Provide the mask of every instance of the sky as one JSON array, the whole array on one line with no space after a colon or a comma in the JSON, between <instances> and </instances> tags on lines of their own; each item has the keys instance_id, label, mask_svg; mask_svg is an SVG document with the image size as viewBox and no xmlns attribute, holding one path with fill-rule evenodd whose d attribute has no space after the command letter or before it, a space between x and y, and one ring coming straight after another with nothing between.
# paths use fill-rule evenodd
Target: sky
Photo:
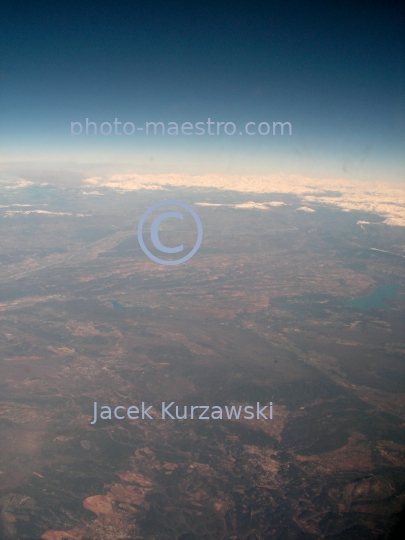
<instances>
[{"instance_id":1,"label":"sky","mask_svg":"<svg viewBox=\"0 0 405 540\"><path fill-rule=\"evenodd\" d=\"M72 2L6 2L1 14L0 95L0 172L3 178L23 178L74 182L89 176L119 173L150 174L298 174L303 176L403 182L405 126L404 2L394 1L319 0L235 2L185 1L162 1ZM146 135L146 122L164 122L166 135ZM98 135L85 133L86 118L97 124ZM283 133L273 134L273 122L287 122ZM179 125L179 135L168 135L169 121ZM111 125L112 134L102 135L99 128L104 121ZM202 121L205 135L196 135L195 123ZM135 129L134 136L122 133L124 122L128 131ZM213 123L208 134L207 119Z\"/></svg>"}]
</instances>

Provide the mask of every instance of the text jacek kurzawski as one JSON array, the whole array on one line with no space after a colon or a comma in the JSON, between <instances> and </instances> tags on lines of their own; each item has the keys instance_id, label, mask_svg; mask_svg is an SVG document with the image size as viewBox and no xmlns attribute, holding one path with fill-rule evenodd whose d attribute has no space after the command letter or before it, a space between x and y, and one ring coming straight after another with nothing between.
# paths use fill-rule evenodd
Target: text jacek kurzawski
<instances>
[{"instance_id":1,"label":"text jacek kurzawski","mask_svg":"<svg viewBox=\"0 0 405 540\"><path fill-rule=\"evenodd\" d=\"M248 405L244 406L240 405L219 406L197 405L177 405L173 402L167 403L162 401L160 409L161 420L184 420L188 419L195 420L232 420L236 419L252 420L256 419L269 420L273 420L273 402L263 405L258 402L254 405ZM90 424L94 424L99 420L109 420L116 419L121 420L128 419L132 420L159 419L158 415L153 415L152 411L159 410L152 405L148 406L143 402L138 406L133 405L128 407L121 406L111 407L107 405L98 406L98 402L94 402L93 420Z\"/></svg>"}]
</instances>

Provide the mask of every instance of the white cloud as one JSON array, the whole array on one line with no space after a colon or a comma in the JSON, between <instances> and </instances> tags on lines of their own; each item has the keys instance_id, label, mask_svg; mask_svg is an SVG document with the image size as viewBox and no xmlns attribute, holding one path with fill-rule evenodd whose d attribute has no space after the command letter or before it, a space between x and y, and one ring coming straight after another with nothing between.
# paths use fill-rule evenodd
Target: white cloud
<instances>
[{"instance_id":1,"label":"white cloud","mask_svg":"<svg viewBox=\"0 0 405 540\"><path fill-rule=\"evenodd\" d=\"M16 214L21 214L25 215L32 214L37 214L56 215L72 215L72 213L56 212L47 211L43 210L30 210L26 211L20 210L8 210L10 211L6 211L5 216L9 217Z\"/></svg>"},{"instance_id":2,"label":"white cloud","mask_svg":"<svg viewBox=\"0 0 405 540\"><path fill-rule=\"evenodd\" d=\"M15 183L11 183L3 187L6 189L17 189L26 187L34 184L35 183L27 180L19 180L19 181Z\"/></svg>"},{"instance_id":3,"label":"white cloud","mask_svg":"<svg viewBox=\"0 0 405 540\"><path fill-rule=\"evenodd\" d=\"M285 205L285 203L276 201L259 203L253 201L249 201L244 203L208 203L204 202L196 203L196 205L202 206L223 207L227 207L239 209L252 209L269 210L270 207Z\"/></svg>"},{"instance_id":4,"label":"white cloud","mask_svg":"<svg viewBox=\"0 0 405 540\"><path fill-rule=\"evenodd\" d=\"M27 204L11 204L9 205L0 205L0 208L19 207L30 207L33 205Z\"/></svg>"},{"instance_id":5,"label":"white cloud","mask_svg":"<svg viewBox=\"0 0 405 540\"><path fill-rule=\"evenodd\" d=\"M276 207L281 206L285 206L286 204L286 203L279 201L273 201L266 203L268 206L272 206Z\"/></svg>"},{"instance_id":6,"label":"white cloud","mask_svg":"<svg viewBox=\"0 0 405 540\"><path fill-rule=\"evenodd\" d=\"M384 224L392 226L405 226L405 217L399 216L395 216L397 217L392 217L388 218L383 221Z\"/></svg>"}]
</instances>

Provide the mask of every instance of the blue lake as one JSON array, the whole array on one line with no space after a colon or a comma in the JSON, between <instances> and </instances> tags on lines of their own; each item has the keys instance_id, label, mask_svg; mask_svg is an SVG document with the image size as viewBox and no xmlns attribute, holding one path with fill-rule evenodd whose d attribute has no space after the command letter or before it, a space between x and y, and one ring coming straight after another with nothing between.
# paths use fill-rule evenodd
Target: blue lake
<instances>
[{"instance_id":1,"label":"blue lake","mask_svg":"<svg viewBox=\"0 0 405 540\"><path fill-rule=\"evenodd\" d=\"M356 308L365 310L374 309L389 309L389 307L384 300L388 299L392 299L396 298L402 286L398 284L388 284L380 287L376 289L369 295L364 297L360 297L346 302L349 306Z\"/></svg>"},{"instance_id":2,"label":"blue lake","mask_svg":"<svg viewBox=\"0 0 405 540\"><path fill-rule=\"evenodd\" d=\"M128 306L123 306L119 303L115 301L111 301L112 306L114 309L125 310L133 310L144 311L147 313L149 312L150 308L147 306L134 306L126 307Z\"/></svg>"}]
</instances>

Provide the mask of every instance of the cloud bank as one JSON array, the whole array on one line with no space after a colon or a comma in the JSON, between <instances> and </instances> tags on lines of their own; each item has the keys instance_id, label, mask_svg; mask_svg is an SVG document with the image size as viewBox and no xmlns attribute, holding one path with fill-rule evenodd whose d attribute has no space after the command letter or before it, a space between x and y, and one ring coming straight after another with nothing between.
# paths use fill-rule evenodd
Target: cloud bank
<instances>
[{"instance_id":1,"label":"cloud bank","mask_svg":"<svg viewBox=\"0 0 405 540\"><path fill-rule=\"evenodd\" d=\"M84 184L87 188L108 187L121 192L139 190L163 190L172 187L203 188L256 194L291 194L299 197L307 211L314 211L305 204L339 207L342 211L363 211L372 213L384 218L383 223L393 226L405 226L405 184L395 184L387 182L355 181L346 179L312 178L296 175L288 175L278 174L262 176L204 175L198 176L175 174L157 175L153 174L117 174L105 178L99 177L86 178ZM278 201L267 203L256 203L252 201L247 203L243 203L244 207L265 209L269 206L280 205Z\"/></svg>"}]
</instances>

